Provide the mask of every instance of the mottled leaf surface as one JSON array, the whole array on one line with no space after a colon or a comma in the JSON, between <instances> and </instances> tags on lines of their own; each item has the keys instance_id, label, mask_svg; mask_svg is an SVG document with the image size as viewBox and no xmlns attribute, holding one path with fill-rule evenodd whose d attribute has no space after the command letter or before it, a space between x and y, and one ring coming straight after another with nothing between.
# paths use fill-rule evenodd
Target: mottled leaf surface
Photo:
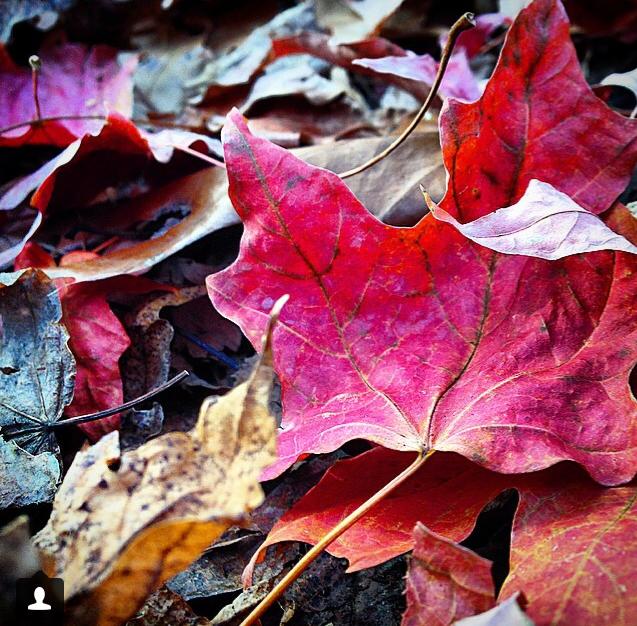
<instances>
[{"instance_id":1,"label":"mottled leaf surface","mask_svg":"<svg viewBox=\"0 0 637 626\"><path fill-rule=\"evenodd\" d=\"M513 525L510 573L500 593L502 599L517 591L523 591L529 603L527 612L537 625L611 624L618 626L627 626L637 621L637 582L634 575L635 551L634 537L637 530L637 487L634 483L606 490L592 482L575 467L559 467L522 481L519 485L520 502Z\"/></svg>"},{"instance_id":2,"label":"mottled leaf surface","mask_svg":"<svg viewBox=\"0 0 637 626\"><path fill-rule=\"evenodd\" d=\"M49 427L59 420L65 407L73 397L75 373L75 363L68 346L68 332L61 322L62 312L59 298L55 285L39 270L26 270L22 273L4 274L0 280L4 286L0 290L1 347L0 352L0 428L5 439L9 437L15 440L21 448L34 454L44 451L58 452L57 443Z\"/></svg>"},{"instance_id":3,"label":"mottled leaf surface","mask_svg":"<svg viewBox=\"0 0 637 626\"><path fill-rule=\"evenodd\" d=\"M52 561L48 573L64 577L67 609L73 623L81 622L87 614L92 615L91 622L100 626L116 626L132 616L147 597L167 580L186 567L230 525L244 521L246 514L261 503L264 495L258 484L259 473L274 459L276 425L268 407L273 378L271 350L264 342L264 352L249 380L219 398L205 400L193 431L167 433L129 452L120 452L118 433L110 433L93 446L77 453L56 497L48 524L36 537L36 544Z\"/></svg>"}]
</instances>

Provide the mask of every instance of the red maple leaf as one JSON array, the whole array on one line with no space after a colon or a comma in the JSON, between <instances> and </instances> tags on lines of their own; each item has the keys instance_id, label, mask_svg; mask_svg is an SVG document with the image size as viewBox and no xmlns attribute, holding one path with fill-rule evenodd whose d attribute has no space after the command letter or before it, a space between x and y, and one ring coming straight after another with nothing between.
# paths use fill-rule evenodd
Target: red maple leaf
<instances>
[{"instance_id":1,"label":"red maple leaf","mask_svg":"<svg viewBox=\"0 0 637 626\"><path fill-rule=\"evenodd\" d=\"M569 458L580 462L599 481L611 485L631 479L637 467L637 435L631 427L636 409L627 378L637 356L637 285L634 277L637 261L631 254L603 252L574 256L553 262L495 253L467 240L447 225L427 218L411 230L382 225L366 211L337 176L301 162L282 149L251 136L239 113L230 114L223 136L231 198L246 227L239 258L230 268L207 279L211 297L218 310L238 323L257 346L274 299L287 292L291 297L273 341L277 371L283 384L284 426L279 440L280 462L267 475L282 471L304 453L333 451L352 438L364 438L397 450L437 449L457 452L502 473L533 471ZM627 180L635 160L637 125L611 112L584 84L568 34L568 21L556 0L536 0L512 26L498 66L482 100L473 104L452 103L443 120L443 148L452 180L442 207L469 220L516 201L531 177L543 178L593 211L608 207ZM498 110L485 108L489 100L515 101L519 92L526 94L524 114L511 110L512 129L543 129L533 140L509 134L505 156L499 156L497 177L486 172L487 146L504 151L502 140L488 124ZM588 178L584 191L573 161L563 170L579 132L578 155ZM536 91L553 97L551 104L527 100ZM556 103L551 78L559 82L563 101Z\"/></svg>"}]
</instances>

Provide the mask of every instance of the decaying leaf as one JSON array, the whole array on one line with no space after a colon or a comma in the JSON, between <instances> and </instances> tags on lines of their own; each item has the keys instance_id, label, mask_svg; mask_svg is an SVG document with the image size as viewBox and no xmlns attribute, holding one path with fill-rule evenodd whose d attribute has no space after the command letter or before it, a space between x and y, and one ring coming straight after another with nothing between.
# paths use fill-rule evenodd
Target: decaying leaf
<instances>
[{"instance_id":1,"label":"decaying leaf","mask_svg":"<svg viewBox=\"0 0 637 626\"><path fill-rule=\"evenodd\" d=\"M426 212L418 188L422 184L433 197L443 197L445 185L445 172L442 164L438 132L413 133L400 149L378 163L374 167L346 180L347 185L369 211L385 223L400 226L413 226ZM292 152L309 163L339 173L345 171L355 164L364 163L387 147L393 138L364 138L339 141L333 144L320 145L296 149Z\"/></svg>"},{"instance_id":2,"label":"decaying leaf","mask_svg":"<svg viewBox=\"0 0 637 626\"><path fill-rule=\"evenodd\" d=\"M48 452L33 455L19 447L15 441L6 441L0 438L0 509L14 508L53 501L60 478L60 466L55 454Z\"/></svg>"},{"instance_id":3,"label":"decaying leaf","mask_svg":"<svg viewBox=\"0 0 637 626\"><path fill-rule=\"evenodd\" d=\"M470 550L432 532L423 525L418 523L414 529L415 546L406 582L407 608L403 617L402 626L427 626L434 624L449 626L458 620L490 609L495 602L493 582L491 578L491 562L479 556Z\"/></svg>"},{"instance_id":4,"label":"decaying leaf","mask_svg":"<svg viewBox=\"0 0 637 626\"><path fill-rule=\"evenodd\" d=\"M191 608L179 595L163 587L149 597L137 616L127 622L126 626L159 626L163 625L182 626L207 626L211 623L206 619L195 615Z\"/></svg>"},{"instance_id":5,"label":"decaying leaf","mask_svg":"<svg viewBox=\"0 0 637 626\"><path fill-rule=\"evenodd\" d=\"M269 413L268 402L273 376L268 332L263 355L250 379L213 403L210 399L203 404L198 421L193 431L166 434L130 452L120 453L117 433L108 434L95 445L77 454L57 495L49 523L36 537L37 546L54 560L53 572L65 579L65 593L76 623L94 623L101 626L120 624L135 613L145 598L169 578L187 566L229 526L241 522L264 498L258 484L259 473L275 459L275 420ZM273 324L284 301L276 304L270 319Z\"/></svg>"},{"instance_id":6,"label":"decaying leaf","mask_svg":"<svg viewBox=\"0 0 637 626\"><path fill-rule=\"evenodd\" d=\"M34 454L46 451L57 453L58 449L56 439L50 427L59 420L65 407L72 400L75 375L75 363L68 346L68 332L61 322L62 312L59 297L55 286L40 270L26 270L22 272L2 275L0 293L0 311L2 348L0 354L0 429L5 439L13 439L23 449Z\"/></svg>"},{"instance_id":7,"label":"decaying leaf","mask_svg":"<svg viewBox=\"0 0 637 626\"><path fill-rule=\"evenodd\" d=\"M552 185L532 179L522 198L514 205L494 211L471 222L462 224L427 197L427 203L434 217L455 227L464 235L478 244L501 253L526 255L551 260L557 260L571 255L602 250L618 250L635 254L637 247L625 238L611 230L599 217L578 205L567 195L555 189Z\"/></svg>"},{"instance_id":8,"label":"decaying leaf","mask_svg":"<svg viewBox=\"0 0 637 626\"><path fill-rule=\"evenodd\" d=\"M404 0L318 0L316 6L317 20L320 25L332 32L331 43L336 44L358 42L376 34L382 25L401 4Z\"/></svg>"},{"instance_id":9,"label":"decaying leaf","mask_svg":"<svg viewBox=\"0 0 637 626\"><path fill-rule=\"evenodd\" d=\"M80 282L103 279L121 274L134 274L144 271L207 234L236 222L236 215L226 197L226 175L222 168L209 168L195 174L177 180L150 192L146 196L120 208L121 214L131 210L152 212L165 205L186 206L191 213L180 222L157 237L136 243L129 247L117 249L90 260L76 263L68 263L64 266L47 270L48 275L54 278L70 277Z\"/></svg>"}]
</instances>

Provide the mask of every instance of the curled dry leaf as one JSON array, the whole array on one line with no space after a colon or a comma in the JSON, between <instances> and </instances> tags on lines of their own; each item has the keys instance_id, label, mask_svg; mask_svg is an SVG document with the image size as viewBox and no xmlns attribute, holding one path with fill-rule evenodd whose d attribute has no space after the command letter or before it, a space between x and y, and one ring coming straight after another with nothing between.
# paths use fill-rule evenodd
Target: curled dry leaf
<instances>
[{"instance_id":1,"label":"curled dry leaf","mask_svg":"<svg viewBox=\"0 0 637 626\"><path fill-rule=\"evenodd\" d=\"M140 242L125 248L116 249L93 259L75 263L68 263L61 267L49 269L46 271L52 278L69 277L79 282L98 280L124 274L134 274L147 270L164 259L209 233L237 222L236 215L227 198L226 191L227 185L225 171L220 168L209 168L197 173L177 180L150 192L130 205L130 210L152 213L167 205L187 206L191 212L183 220L157 237ZM127 205L121 208L122 213L127 210Z\"/></svg>"},{"instance_id":2,"label":"curled dry leaf","mask_svg":"<svg viewBox=\"0 0 637 626\"><path fill-rule=\"evenodd\" d=\"M407 607L402 619L402 626L427 626L434 624L449 626L460 619L486 611L493 606L495 599L494 585L491 576L491 562L479 556L470 550L432 532L422 524L417 524L413 531L415 545L406 582Z\"/></svg>"},{"instance_id":3,"label":"curled dry leaf","mask_svg":"<svg viewBox=\"0 0 637 626\"><path fill-rule=\"evenodd\" d=\"M48 573L61 575L65 581L65 592L75 623L93 623L102 626L120 624L133 614L147 597L165 581L188 565L230 525L242 522L247 512L259 505L264 497L257 480L264 467L274 461L276 422L267 409L273 375L269 342L270 330L284 301L282 298L272 310L263 355L250 379L215 402L209 399L203 405L194 431L165 434L131 452L120 453L117 433L108 434L95 445L78 453L58 493L49 523L36 537L37 546L55 562Z\"/></svg>"},{"instance_id":4,"label":"curled dry leaf","mask_svg":"<svg viewBox=\"0 0 637 626\"><path fill-rule=\"evenodd\" d=\"M636 254L637 248L624 237L614 232L598 217L577 204L567 195L555 189L552 185L532 179L523 196L516 204L495 211L468 223L462 224L426 196L427 203L434 217L455 227L464 235L478 244L501 253L526 255L549 260L557 260L571 255L602 250L616 250Z\"/></svg>"},{"instance_id":5,"label":"curled dry leaf","mask_svg":"<svg viewBox=\"0 0 637 626\"><path fill-rule=\"evenodd\" d=\"M133 104L133 85L132 76L137 63L137 57L131 54L121 66L118 60L118 50L102 45L89 48L80 44L65 44L43 49L39 54L42 62L38 80L38 92L42 117L71 116L104 116L109 112L116 112L127 117L132 116ZM29 121L35 117L31 68L15 66L5 51L0 50L0 83L4 87L0 91L0 117L3 127ZM10 146L15 147L27 144L47 144L64 147L87 133L97 134L104 124L104 120L65 119L43 122L37 125L26 125L0 135L0 146Z\"/></svg>"},{"instance_id":6,"label":"curled dry leaf","mask_svg":"<svg viewBox=\"0 0 637 626\"><path fill-rule=\"evenodd\" d=\"M637 112L637 68L624 73L614 73L607 76L601 81L601 85L619 86L630 90L635 99L635 109Z\"/></svg>"},{"instance_id":7,"label":"curled dry leaf","mask_svg":"<svg viewBox=\"0 0 637 626\"><path fill-rule=\"evenodd\" d=\"M422 184L433 197L442 197L445 187L445 175L437 132L413 133L400 150L358 175L347 179L346 184L371 213L386 223L399 226L412 226L425 214L418 188ZM291 152L309 163L339 173L351 168L352 164L364 163L387 147L394 137L366 138L339 141L332 144L320 145L296 149Z\"/></svg>"},{"instance_id":8,"label":"curled dry leaf","mask_svg":"<svg viewBox=\"0 0 637 626\"><path fill-rule=\"evenodd\" d=\"M404 0L317 0L316 5L317 20L320 26L329 30L332 34L330 43L335 45L345 43L359 42L378 32L383 24L398 8Z\"/></svg>"}]
</instances>

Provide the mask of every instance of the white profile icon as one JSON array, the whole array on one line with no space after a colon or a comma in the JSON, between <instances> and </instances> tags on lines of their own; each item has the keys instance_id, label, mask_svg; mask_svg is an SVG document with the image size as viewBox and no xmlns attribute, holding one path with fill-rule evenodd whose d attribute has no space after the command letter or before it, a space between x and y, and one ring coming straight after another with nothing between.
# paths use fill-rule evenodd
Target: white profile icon
<instances>
[{"instance_id":1,"label":"white profile icon","mask_svg":"<svg viewBox=\"0 0 637 626\"><path fill-rule=\"evenodd\" d=\"M34 596L35 602L27 607L29 611L46 611L51 610L51 605L44 603L43 601L45 597L45 590L41 587L36 587L34 590Z\"/></svg>"}]
</instances>

